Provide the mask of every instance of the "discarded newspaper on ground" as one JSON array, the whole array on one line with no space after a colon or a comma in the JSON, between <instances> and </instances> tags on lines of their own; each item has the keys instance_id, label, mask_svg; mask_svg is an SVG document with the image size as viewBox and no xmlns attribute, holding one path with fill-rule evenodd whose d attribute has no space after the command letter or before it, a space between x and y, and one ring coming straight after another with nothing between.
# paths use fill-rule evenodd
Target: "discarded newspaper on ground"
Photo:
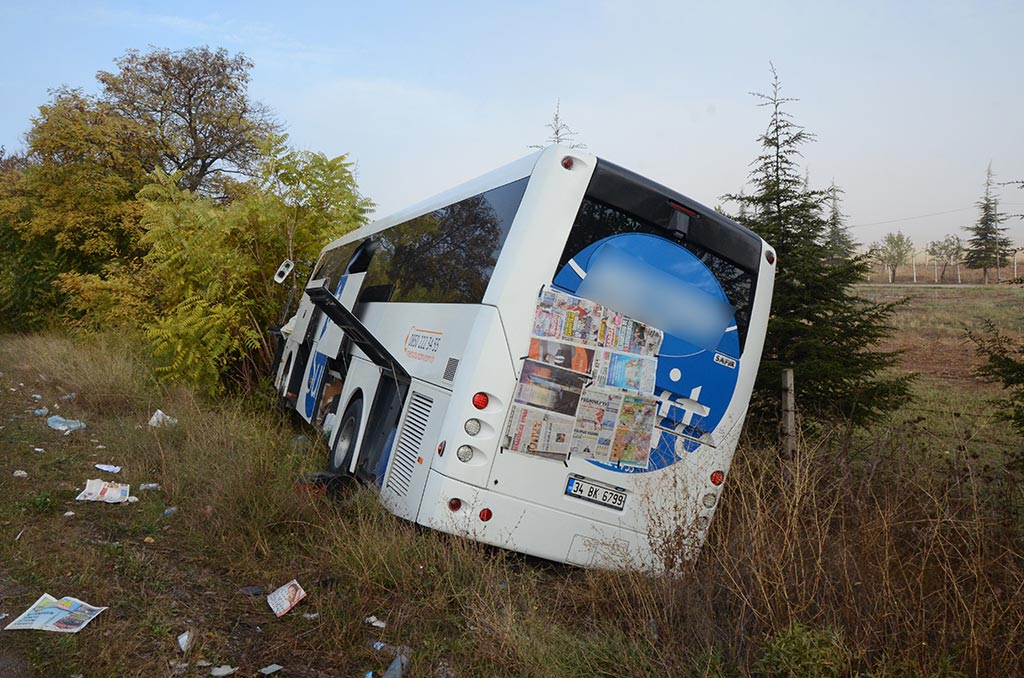
<instances>
[{"instance_id":1,"label":"discarded newspaper on ground","mask_svg":"<svg viewBox=\"0 0 1024 678\"><path fill-rule=\"evenodd\" d=\"M267 602L278 618L285 614L301 600L306 596L306 593L295 579L279 588L267 596Z\"/></svg>"},{"instance_id":2,"label":"discarded newspaper on ground","mask_svg":"<svg viewBox=\"0 0 1024 678\"><path fill-rule=\"evenodd\" d=\"M75 499L79 501L99 501L109 503L120 503L129 501L130 495L130 485L104 481L101 479L91 479L87 481L85 489Z\"/></svg>"},{"instance_id":3,"label":"discarded newspaper on ground","mask_svg":"<svg viewBox=\"0 0 1024 678\"><path fill-rule=\"evenodd\" d=\"M91 606L73 597L65 597L59 600L45 593L34 605L12 622L6 626L4 630L39 630L66 633L76 633L107 608Z\"/></svg>"}]
</instances>

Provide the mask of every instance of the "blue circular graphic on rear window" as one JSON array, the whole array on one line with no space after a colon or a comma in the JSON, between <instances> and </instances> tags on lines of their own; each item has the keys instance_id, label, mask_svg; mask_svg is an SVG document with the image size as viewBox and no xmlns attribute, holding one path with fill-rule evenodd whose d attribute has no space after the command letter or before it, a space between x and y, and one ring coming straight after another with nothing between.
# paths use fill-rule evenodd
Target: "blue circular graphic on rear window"
<instances>
[{"instance_id":1,"label":"blue circular graphic on rear window","mask_svg":"<svg viewBox=\"0 0 1024 678\"><path fill-rule=\"evenodd\" d=\"M657 360L654 396L660 400L646 465L589 459L595 465L618 472L630 473L655 471L671 465L706 442L715 446L717 429L736 389L739 366L739 340L734 312L714 274L695 255L682 246L655 235L633 233L615 235L593 243L574 255L552 280L555 288L606 306L665 332ZM625 400L616 426L628 427L640 422L638 440L645 440L646 421L632 420L635 413Z\"/></svg>"}]
</instances>

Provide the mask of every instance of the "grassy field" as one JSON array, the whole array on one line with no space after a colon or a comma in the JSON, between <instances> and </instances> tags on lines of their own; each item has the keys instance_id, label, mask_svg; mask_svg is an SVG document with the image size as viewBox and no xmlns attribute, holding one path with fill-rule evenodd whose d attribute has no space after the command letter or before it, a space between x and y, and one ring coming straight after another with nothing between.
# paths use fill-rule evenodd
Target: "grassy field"
<instances>
[{"instance_id":1,"label":"grassy field","mask_svg":"<svg viewBox=\"0 0 1024 678\"><path fill-rule=\"evenodd\" d=\"M830 438L805 441L797 462L780 468L771 447L747 441L740 451L707 545L696 563L672 576L595 572L543 563L416 528L383 512L370 490L357 489L332 499L294 481L322 466L325 450L261 399L208 402L180 389L160 388L134 354L115 339L78 343L58 336L0 337L0 612L16 616L45 592L110 607L78 635L0 631L0 676L171 676L173 664L190 663L179 675L209 675L199 661L230 665L247 677L275 662L286 676L354 676L383 671L392 658L367 646L374 640L413 648L410 676L909 676L1018 675L1024 672L1024 545L1020 479L1005 468L1005 452L1022 443L987 412L996 389L971 377L974 357L962 341L960 322L985 313L1010 330L1023 332L1021 289L934 290L865 287L863 293L879 298L909 294L892 346L906 348L905 368L919 372L918 401L859 441L853 460L841 456ZM74 501L86 479L97 476L129 483L140 501L122 506ZM309 596L287 615L276 619L262 596L244 595L241 586L275 588L297 577ZM31 413L39 407L86 422L89 428L63 436ZM146 422L157 407L179 419L175 427L152 429ZM177 649L175 637L190 628L197 640L186 656ZM92 468L97 462L121 465L116 477ZM363 622L371 614L387 622L383 630ZM147 481L161 484L159 490L137 491Z\"/></svg>"},{"instance_id":2,"label":"grassy field","mask_svg":"<svg viewBox=\"0 0 1024 678\"><path fill-rule=\"evenodd\" d=\"M895 318L896 334L883 348L903 350L902 368L919 375L914 386L915 400L896 415L895 423L917 430L932 449L951 454L968 447L973 454L997 461L1007 449L1020 448L1021 440L996 418L991 399L1000 397L1001 389L978 378L974 373L980 362L964 332L969 329L978 330L986 318L1009 335L1024 337L1024 287L1003 285L997 286L932 287L908 285L872 285L859 288L860 295L876 301L906 300Z\"/></svg>"}]
</instances>

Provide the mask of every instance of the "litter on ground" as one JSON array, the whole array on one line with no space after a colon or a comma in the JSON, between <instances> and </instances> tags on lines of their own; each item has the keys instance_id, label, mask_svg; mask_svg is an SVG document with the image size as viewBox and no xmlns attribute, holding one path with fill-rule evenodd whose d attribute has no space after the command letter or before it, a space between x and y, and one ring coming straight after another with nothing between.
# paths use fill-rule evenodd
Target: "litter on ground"
<instances>
[{"instance_id":1,"label":"litter on ground","mask_svg":"<svg viewBox=\"0 0 1024 678\"><path fill-rule=\"evenodd\" d=\"M306 592L302 588L296 580L292 581L282 586L267 596L267 602L277 617L281 617L306 596Z\"/></svg>"},{"instance_id":2,"label":"litter on ground","mask_svg":"<svg viewBox=\"0 0 1024 678\"><path fill-rule=\"evenodd\" d=\"M373 626L377 628L384 629L386 626L386 622L377 618L376 616L371 615L364 620L364 622Z\"/></svg>"},{"instance_id":3,"label":"litter on ground","mask_svg":"<svg viewBox=\"0 0 1024 678\"><path fill-rule=\"evenodd\" d=\"M94 465L96 469L103 471L113 473L118 473L121 471L121 467L119 466L107 464L98 464L100 463Z\"/></svg>"},{"instance_id":4,"label":"litter on ground","mask_svg":"<svg viewBox=\"0 0 1024 678\"><path fill-rule=\"evenodd\" d=\"M47 420L47 424L51 429L68 432L87 428L86 424L79 420L70 420L58 415L52 415Z\"/></svg>"},{"instance_id":5,"label":"litter on ground","mask_svg":"<svg viewBox=\"0 0 1024 678\"><path fill-rule=\"evenodd\" d=\"M63 514L65 518L66 517L71 517L75 515L76 514L72 511L68 511Z\"/></svg>"},{"instance_id":6,"label":"litter on ground","mask_svg":"<svg viewBox=\"0 0 1024 678\"><path fill-rule=\"evenodd\" d=\"M238 667L231 667L225 664L219 667L212 668L210 672L210 676L226 676L234 674L238 669Z\"/></svg>"},{"instance_id":7,"label":"litter on ground","mask_svg":"<svg viewBox=\"0 0 1024 678\"><path fill-rule=\"evenodd\" d=\"M177 419L168 415L158 408L149 420L148 425L151 427L159 427L172 426L178 423Z\"/></svg>"},{"instance_id":8,"label":"litter on ground","mask_svg":"<svg viewBox=\"0 0 1024 678\"><path fill-rule=\"evenodd\" d=\"M27 611L5 627L5 630L39 630L66 633L76 633L107 608L91 606L73 597L65 597L58 600L44 593Z\"/></svg>"},{"instance_id":9,"label":"litter on ground","mask_svg":"<svg viewBox=\"0 0 1024 678\"><path fill-rule=\"evenodd\" d=\"M143 483L139 485L139 491L154 490L161 490L159 483Z\"/></svg>"},{"instance_id":10,"label":"litter on ground","mask_svg":"<svg viewBox=\"0 0 1024 678\"><path fill-rule=\"evenodd\" d=\"M13 477L27 479L29 476L27 472L19 469L13 472Z\"/></svg>"},{"instance_id":11,"label":"litter on ground","mask_svg":"<svg viewBox=\"0 0 1024 678\"><path fill-rule=\"evenodd\" d=\"M252 596L262 596L267 594L266 590L259 586L252 585L248 586L244 586L239 589L239 592L245 595Z\"/></svg>"},{"instance_id":12,"label":"litter on ground","mask_svg":"<svg viewBox=\"0 0 1024 678\"><path fill-rule=\"evenodd\" d=\"M275 663L262 668L259 671L260 674L266 675L270 675L279 671L284 667Z\"/></svg>"},{"instance_id":13,"label":"litter on ground","mask_svg":"<svg viewBox=\"0 0 1024 678\"><path fill-rule=\"evenodd\" d=\"M183 653L187 653L192 643L192 634L191 629L189 629L177 636L177 642L181 652Z\"/></svg>"},{"instance_id":14,"label":"litter on ground","mask_svg":"<svg viewBox=\"0 0 1024 678\"><path fill-rule=\"evenodd\" d=\"M85 489L75 499L79 501L99 501L107 503L119 503L128 501L130 494L130 486L127 484L122 484L110 481L108 482L101 479L91 479L87 481Z\"/></svg>"},{"instance_id":15,"label":"litter on ground","mask_svg":"<svg viewBox=\"0 0 1024 678\"><path fill-rule=\"evenodd\" d=\"M37 409L33 411L33 415L38 417L45 416L49 413L48 407L43 407Z\"/></svg>"}]
</instances>

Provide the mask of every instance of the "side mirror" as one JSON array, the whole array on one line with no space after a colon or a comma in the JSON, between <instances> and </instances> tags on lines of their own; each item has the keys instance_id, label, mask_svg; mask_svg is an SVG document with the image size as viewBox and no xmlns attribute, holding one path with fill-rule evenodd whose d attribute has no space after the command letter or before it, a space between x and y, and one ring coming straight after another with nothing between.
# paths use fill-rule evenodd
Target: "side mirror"
<instances>
[{"instance_id":1,"label":"side mirror","mask_svg":"<svg viewBox=\"0 0 1024 678\"><path fill-rule=\"evenodd\" d=\"M284 282L289 274L291 273L295 265L291 260L285 259L280 265L274 276L274 283L280 284Z\"/></svg>"}]
</instances>

